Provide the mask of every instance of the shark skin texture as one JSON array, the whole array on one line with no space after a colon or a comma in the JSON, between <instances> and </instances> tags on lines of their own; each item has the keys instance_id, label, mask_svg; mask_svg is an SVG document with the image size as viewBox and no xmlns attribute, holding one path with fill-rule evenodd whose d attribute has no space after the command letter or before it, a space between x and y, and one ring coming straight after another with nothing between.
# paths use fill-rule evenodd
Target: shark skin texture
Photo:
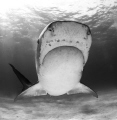
<instances>
[{"instance_id":1,"label":"shark skin texture","mask_svg":"<svg viewBox=\"0 0 117 120\"><path fill-rule=\"evenodd\" d=\"M37 48L35 60L36 62L36 68L38 79L37 83L33 85L29 82L26 81L30 81L26 79L19 71L15 69L13 65L10 64L10 65L17 76L25 88L16 98L37 96L46 95L48 94L52 96L59 96L65 94L71 95L69 94L86 93L91 94L96 97L98 98L98 96L96 92L80 82L82 75L83 69L88 59L89 51L91 46L92 40L91 32L89 27L87 25L80 23L76 21L56 21L47 25L41 33L37 42Z\"/></svg>"}]
</instances>

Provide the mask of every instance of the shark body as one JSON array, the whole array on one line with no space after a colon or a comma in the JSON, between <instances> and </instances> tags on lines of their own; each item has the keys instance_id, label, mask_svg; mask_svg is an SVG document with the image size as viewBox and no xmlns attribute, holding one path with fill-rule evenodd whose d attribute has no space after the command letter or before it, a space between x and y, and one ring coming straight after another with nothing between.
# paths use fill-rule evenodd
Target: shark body
<instances>
[{"instance_id":1,"label":"shark body","mask_svg":"<svg viewBox=\"0 0 117 120\"><path fill-rule=\"evenodd\" d=\"M80 82L82 74L83 69L88 59L89 51L91 46L92 40L91 32L89 27L87 25L74 21L56 21L47 25L41 33L37 42L36 61L36 69L38 78L38 82L34 85L31 85L26 89L19 94L18 97L38 96L45 95L50 94L48 95L57 96L62 95L67 93L68 95L70 94L85 93L90 93L94 95L96 97L98 97L96 93L88 87L81 83ZM27 83L26 81L22 79L24 81L23 84L26 82ZM14 73L17 75L17 72Z\"/></svg>"}]
</instances>

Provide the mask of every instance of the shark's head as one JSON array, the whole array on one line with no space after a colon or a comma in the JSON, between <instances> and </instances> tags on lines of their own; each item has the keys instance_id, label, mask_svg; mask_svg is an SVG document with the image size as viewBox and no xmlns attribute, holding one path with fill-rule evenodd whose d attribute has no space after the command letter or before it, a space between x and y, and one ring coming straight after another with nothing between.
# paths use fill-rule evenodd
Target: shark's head
<instances>
[{"instance_id":1,"label":"shark's head","mask_svg":"<svg viewBox=\"0 0 117 120\"><path fill-rule=\"evenodd\" d=\"M40 35L38 41L37 52L36 61L38 69L39 69L39 67L43 62L44 58L49 52L55 48L62 46L72 46L77 48L82 52L84 59L84 64L86 63L88 58L89 52L89 50L91 46L92 40L90 28L86 25L75 21L55 21L46 26L45 28Z\"/></svg>"}]
</instances>

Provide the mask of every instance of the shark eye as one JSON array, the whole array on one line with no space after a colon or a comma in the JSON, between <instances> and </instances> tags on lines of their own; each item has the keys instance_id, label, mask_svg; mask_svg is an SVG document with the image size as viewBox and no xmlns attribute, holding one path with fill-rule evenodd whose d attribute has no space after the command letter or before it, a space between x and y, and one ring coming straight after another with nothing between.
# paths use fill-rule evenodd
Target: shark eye
<instances>
[{"instance_id":1,"label":"shark eye","mask_svg":"<svg viewBox=\"0 0 117 120\"><path fill-rule=\"evenodd\" d=\"M87 35L90 35L91 33L90 29L88 27L87 31Z\"/></svg>"},{"instance_id":2,"label":"shark eye","mask_svg":"<svg viewBox=\"0 0 117 120\"><path fill-rule=\"evenodd\" d=\"M39 38L37 41L38 45L39 43Z\"/></svg>"},{"instance_id":3,"label":"shark eye","mask_svg":"<svg viewBox=\"0 0 117 120\"><path fill-rule=\"evenodd\" d=\"M49 31L52 31L52 28L48 28Z\"/></svg>"}]
</instances>

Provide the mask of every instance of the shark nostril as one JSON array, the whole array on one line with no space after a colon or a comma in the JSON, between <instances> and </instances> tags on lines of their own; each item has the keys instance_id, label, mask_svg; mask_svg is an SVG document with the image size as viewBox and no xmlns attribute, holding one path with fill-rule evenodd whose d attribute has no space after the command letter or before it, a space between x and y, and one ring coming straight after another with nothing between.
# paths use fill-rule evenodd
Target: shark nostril
<instances>
[{"instance_id":1,"label":"shark nostril","mask_svg":"<svg viewBox=\"0 0 117 120\"><path fill-rule=\"evenodd\" d=\"M87 35L90 35L91 33L90 29L87 29Z\"/></svg>"}]
</instances>

